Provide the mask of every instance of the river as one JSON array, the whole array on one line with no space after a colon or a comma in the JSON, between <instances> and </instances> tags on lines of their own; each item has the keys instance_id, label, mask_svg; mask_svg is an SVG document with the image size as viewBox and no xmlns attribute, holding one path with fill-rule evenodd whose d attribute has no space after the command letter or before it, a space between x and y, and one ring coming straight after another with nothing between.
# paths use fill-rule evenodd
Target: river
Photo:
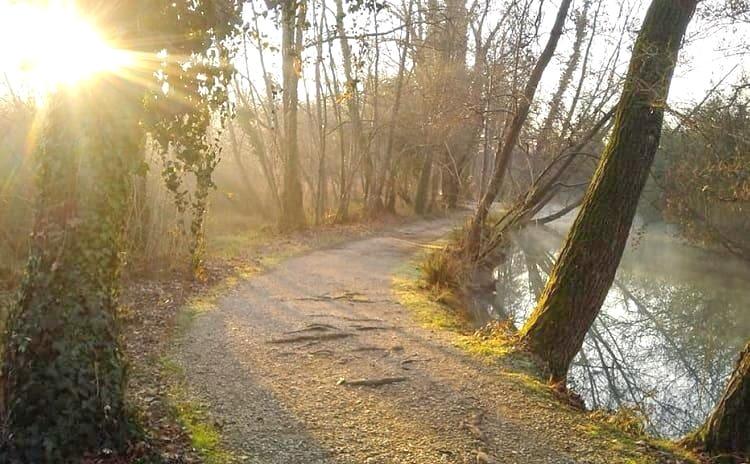
<instances>
[{"instance_id":1,"label":"river","mask_svg":"<svg viewBox=\"0 0 750 464\"><path fill-rule=\"evenodd\" d=\"M664 224L635 224L614 284L569 373L569 386L582 395L588 407L594 409L636 408L646 419L647 430L654 435L672 438L684 435L702 423L720 396L741 348L750 336L750 266L738 260L685 243ZM495 292L475 297L472 316L478 326L494 319L510 319L517 327L521 326L533 308L538 293L543 286L571 221L570 217L553 228L531 227L514 236L504 261L494 269Z\"/></svg>"}]
</instances>

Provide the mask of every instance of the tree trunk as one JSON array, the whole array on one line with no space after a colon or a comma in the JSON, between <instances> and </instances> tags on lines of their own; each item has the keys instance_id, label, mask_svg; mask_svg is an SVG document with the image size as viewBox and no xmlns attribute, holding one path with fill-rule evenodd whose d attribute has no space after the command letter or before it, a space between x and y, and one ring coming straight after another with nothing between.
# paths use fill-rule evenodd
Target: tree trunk
<instances>
[{"instance_id":1,"label":"tree trunk","mask_svg":"<svg viewBox=\"0 0 750 464\"><path fill-rule=\"evenodd\" d=\"M664 109L679 49L687 26L696 7L696 0L654 0L648 11L634 48L626 81L616 114L613 131L585 197L581 210L568 236L537 306L521 332L524 342L545 362L554 381L565 379L570 363L580 349L587 331L595 319L611 285L626 243L641 191L646 181L660 138Z\"/></svg>"},{"instance_id":2,"label":"tree trunk","mask_svg":"<svg viewBox=\"0 0 750 464\"><path fill-rule=\"evenodd\" d=\"M426 214L428 206L430 190L430 181L432 174L433 157L431 153L425 153L425 156L421 170L415 201L415 213L422 215Z\"/></svg>"},{"instance_id":3,"label":"tree trunk","mask_svg":"<svg viewBox=\"0 0 750 464\"><path fill-rule=\"evenodd\" d=\"M586 33L588 11L590 4L590 0L586 0L584 4L582 11L577 12L575 22L576 30L576 34L572 53L561 76L556 90L550 102L550 108L542 126L536 148L537 153L543 156L545 155L546 147L550 145L553 140L564 137L565 133L559 132L554 137L554 125L558 120L564 104L563 100L571 82L574 73L577 67L581 57L581 50Z\"/></svg>"},{"instance_id":4,"label":"tree trunk","mask_svg":"<svg viewBox=\"0 0 750 464\"><path fill-rule=\"evenodd\" d=\"M371 188L373 173L372 159L366 147L363 134L358 83L352 64L352 54L351 49L343 21L345 16L343 5L343 0L336 0L336 26L341 48L344 72L346 80L344 87L348 112L352 128L353 159L357 160L362 159L363 165L363 191L366 205Z\"/></svg>"},{"instance_id":5,"label":"tree trunk","mask_svg":"<svg viewBox=\"0 0 750 464\"><path fill-rule=\"evenodd\" d=\"M743 455L750 458L750 342L748 342L740 355L735 369L719 402L703 426L696 432L684 440L684 444L691 446L699 447L712 454Z\"/></svg>"},{"instance_id":6,"label":"tree trunk","mask_svg":"<svg viewBox=\"0 0 750 464\"><path fill-rule=\"evenodd\" d=\"M322 17L319 24L315 24L316 18L314 14L314 22L313 26L317 26L318 36L316 47L315 80L316 114L318 127L319 149L318 170L316 194L315 209L315 218L316 224L321 225L324 221L324 216L326 205L326 188L327 184L326 173L326 142L328 121L327 112L327 106L322 86L321 71L321 67L323 64L323 49L322 40L324 28L324 22ZM322 0L320 5L321 15L325 14L326 6L325 0Z\"/></svg>"},{"instance_id":7,"label":"tree trunk","mask_svg":"<svg viewBox=\"0 0 750 464\"><path fill-rule=\"evenodd\" d=\"M450 210L456 209L458 204L459 192L461 185L461 178L459 168L455 164L451 162L451 155L449 152L447 155L448 162L442 171L441 187L443 195L443 202L445 207Z\"/></svg>"},{"instance_id":8,"label":"tree trunk","mask_svg":"<svg viewBox=\"0 0 750 464\"><path fill-rule=\"evenodd\" d=\"M395 168L393 161L393 156L395 132L402 97L406 65L406 60L410 43L411 20L412 10L414 0L410 0L408 6L405 17L405 35L399 60L399 66L396 80L394 101L389 123L386 142L385 154L380 173L375 181L374 191L371 197L370 211L377 214L381 210L386 208L387 200L383 201L382 197L386 184L389 180L392 172Z\"/></svg>"},{"instance_id":9,"label":"tree trunk","mask_svg":"<svg viewBox=\"0 0 750 464\"><path fill-rule=\"evenodd\" d=\"M284 186L280 224L281 230L292 230L304 228L306 223L303 200L302 185L300 179L300 166L297 129L298 101L298 83L301 66L301 50L298 46L301 41L302 27L304 20L304 3L301 4L294 0L285 0L282 6L282 39L283 97L284 154L285 158L284 173Z\"/></svg>"},{"instance_id":10,"label":"tree trunk","mask_svg":"<svg viewBox=\"0 0 750 464\"><path fill-rule=\"evenodd\" d=\"M123 450L128 434L124 397L126 369L120 344L116 312L122 238L131 177L138 154L140 137L136 107L143 96L120 82L106 82L93 89L77 90L73 95L63 91L49 99L37 152L39 167L37 209L25 279L17 302L9 313L4 339L2 370L0 374L3 402L2 421L8 435L0 438L0 461L31 463L72 462L87 451ZM100 109L106 100L117 112Z\"/></svg>"},{"instance_id":11,"label":"tree trunk","mask_svg":"<svg viewBox=\"0 0 750 464\"><path fill-rule=\"evenodd\" d=\"M537 61L526 85L525 90L512 121L510 127L497 151L494 173L486 192L479 203L478 208L469 225L466 237L465 248L468 257L474 259L479 251L481 239L481 232L492 205L496 199L502 185L505 173L510 163L511 156L526 120L538 86L543 74L553 55L562 32L566 17L572 0L563 0L560 5L555 22L544 50Z\"/></svg>"}]
</instances>

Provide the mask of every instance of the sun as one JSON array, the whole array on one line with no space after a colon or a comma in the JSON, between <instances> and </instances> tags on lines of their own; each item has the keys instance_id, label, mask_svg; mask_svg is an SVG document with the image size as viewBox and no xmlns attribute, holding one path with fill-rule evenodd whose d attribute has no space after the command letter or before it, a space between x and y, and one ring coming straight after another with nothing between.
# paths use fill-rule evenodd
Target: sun
<instances>
[{"instance_id":1,"label":"sun","mask_svg":"<svg viewBox=\"0 0 750 464\"><path fill-rule=\"evenodd\" d=\"M99 32L89 23L67 2L48 2L45 6L24 4L0 0L0 72L14 77L36 92L48 92L61 85L71 86L106 72L114 72L129 66L131 58L127 51L118 49L104 40Z\"/></svg>"}]
</instances>

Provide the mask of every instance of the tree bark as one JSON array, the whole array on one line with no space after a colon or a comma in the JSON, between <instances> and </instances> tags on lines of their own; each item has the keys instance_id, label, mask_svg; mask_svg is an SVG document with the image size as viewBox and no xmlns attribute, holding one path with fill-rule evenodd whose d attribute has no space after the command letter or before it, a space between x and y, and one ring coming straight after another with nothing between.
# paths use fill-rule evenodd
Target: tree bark
<instances>
[{"instance_id":1,"label":"tree bark","mask_svg":"<svg viewBox=\"0 0 750 464\"><path fill-rule=\"evenodd\" d=\"M647 14L635 45L622 95L617 109L613 131L585 197L581 210L568 236L538 304L521 332L524 341L546 364L554 381L565 380L570 363L581 348L585 335L595 319L612 283L624 249L640 195L647 178L660 138L664 109L679 49L686 29L696 7L697 0L653 0Z\"/></svg>"},{"instance_id":2,"label":"tree bark","mask_svg":"<svg viewBox=\"0 0 750 464\"><path fill-rule=\"evenodd\" d=\"M415 204L414 208L416 214L423 215L428 212L428 206L432 173L433 167L433 156L430 152L424 154L424 157L419 180L415 200Z\"/></svg>"},{"instance_id":3,"label":"tree bark","mask_svg":"<svg viewBox=\"0 0 750 464\"><path fill-rule=\"evenodd\" d=\"M282 6L282 56L283 78L283 97L284 155L285 159L284 172L284 186L280 224L281 230L292 230L304 228L306 223L303 200L302 184L300 178L300 166L298 142L298 84L301 65L300 46L305 14L304 2L299 4L296 0L285 0Z\"/></svg>"},{"instance_id":4,"label":"tree bark","mask_svg":"<svg viewBox=\"0 0 750 464\"><path fill-rule=\"evenodd\" d=\"M743 455L750 458L750 342L748 342L740 355L733 373L729 380L725 391L714 410L705 423L698 431L684 440L684 444L700 448L712 454Z\"/></svg>"}]
</instances>

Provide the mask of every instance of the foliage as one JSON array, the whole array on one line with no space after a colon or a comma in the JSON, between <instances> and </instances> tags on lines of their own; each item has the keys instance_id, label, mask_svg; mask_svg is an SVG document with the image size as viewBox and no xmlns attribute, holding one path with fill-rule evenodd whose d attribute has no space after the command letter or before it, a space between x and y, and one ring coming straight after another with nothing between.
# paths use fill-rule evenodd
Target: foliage
<instances>
[{"instance_id":1,"label":"foliage","mask_svg":"<svg viewBox=\"0 0 750 464\"><path fill-rule=\"evenodd\" d=\"M172 3L170 27L162 31L169 47L159 51L163 57L156 72L157 88L148 95L146 102L153 115L148 127L154 140L161 148L164 167L162 172L168 189L173 193L178 211L183 213L189 205L192 215L190 230L191 236L190 249L193 272L200 273L204 249L204 223L210 190L215 187L212 176L220 160L221 149L220 140L221 130L234 112L229 97L229 85L233 76L233 69L230 63L233 48L231 38L238 25L240 5L236 2L210 1L193 5L189 3ZM194 41L171 43L170 34L184 34L185 30L193 32ZM185 173L194 176L194 186L192 194L182 183ZM168 151L175 156L167 157Z\"/></svg>"},{"instance_id":2,"label":"foliage","mask_svg":"<svg viewBox=\"0 0 750 464\"><path fill-rule=\"evenodd\" d=\"M666 219L679 225L681 233L693 242L706 243L724 248L750 260L750 240L746 234L750 226L750 124L749 98L740 94L733 96L717 96L695 109L678 130L672 132L665 138L661 155L666 161L662 177L658 180L664 186L663 198Z\"/></svg>"}]
</instances>

